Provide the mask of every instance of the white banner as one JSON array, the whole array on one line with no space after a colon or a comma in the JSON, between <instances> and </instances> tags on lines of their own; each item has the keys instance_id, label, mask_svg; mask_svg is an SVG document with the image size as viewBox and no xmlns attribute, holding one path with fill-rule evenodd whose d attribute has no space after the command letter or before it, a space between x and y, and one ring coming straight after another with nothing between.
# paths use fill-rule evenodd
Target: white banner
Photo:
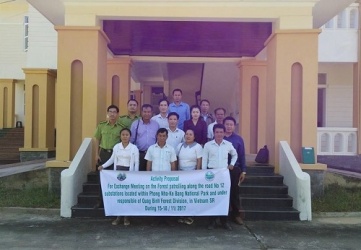
<instances>
[{"instance_id":1,"label":"white banner","mask_svg":"<svg viewBox=\"0 0 361 250\"><path fill-rule=\"evenodd\" d=\"M179 171L144 172L124 171L116 171L104 170L100 172L102 192L103 196L105 213L106 216L195 216L222 215L228 215L229 205L230 183L229 169L210 169L208 170Z\"/></svg>"}]
</instances>

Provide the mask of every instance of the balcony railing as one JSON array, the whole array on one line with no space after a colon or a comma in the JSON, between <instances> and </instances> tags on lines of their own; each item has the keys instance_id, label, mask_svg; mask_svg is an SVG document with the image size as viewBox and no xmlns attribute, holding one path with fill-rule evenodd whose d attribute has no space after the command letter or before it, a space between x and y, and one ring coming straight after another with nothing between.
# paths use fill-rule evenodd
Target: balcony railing
<instances>
[{"instance_id":1,"label":"balcony railing","mask_svg":"<svg viewBox=\"0 0 361 250\"><path fill-rule=\"evenodd\" d=\"M319 127L317 130L317 141L318 145L317 146L318 150L317 155L357 155L357 128L343 128Z\"/></svg>"}]
</instances>

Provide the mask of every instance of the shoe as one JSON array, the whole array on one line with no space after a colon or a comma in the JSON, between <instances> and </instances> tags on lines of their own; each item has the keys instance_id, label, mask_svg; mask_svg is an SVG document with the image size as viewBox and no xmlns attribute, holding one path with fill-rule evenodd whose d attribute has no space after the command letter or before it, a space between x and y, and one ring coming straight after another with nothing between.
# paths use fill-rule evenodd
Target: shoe
<instances>
[{"instance_id":1,"label":"shoe","mask_svg":"<svg viewBox=\"0 0 361 250\"><path fill-rule=\"evenodd\" d=\"M179 223L185 223L184 219L185 218L181 217L177 220L178 222Z\"/></svg>"},{"instance_id":2,"label":"shoe","mask_svg":"<svg viewBox=\"0 0 361 250\"><path fill-rule=\"evenodd\" d=\"M124 226L129 226L130 225L130 221L128 217L126 215L124 218Z\"/></svg>"},{"instance_id":3,"label":"shoe","mask_svg":"<svg viewBox=\"0 0 361 250\"><path fill-rule=\"evenodd\" d=\"M94 207L92 208L97 209L102 207L102 203L101 202L97 202L94 206Z\"/></svg>"},{"instance_id":4,"label":"shoe","mask_svg":"<svg viewBox=\"0 0 361 250\"><path fill-rule=\"evenodd\" d=\"M230 226L228 222L227 222L222 225L224 229L229 230L227 231L232 231L233 230L231 226Z\"/></svg>"},{"instance_id":5,"label":"shoe","mask_svg":"<svg viewBox=\"0 0 361 250\"><path fill-rule=\"evenodd\" d=\"M188 225L189 225L193 224L194 220L190 217L188 217L184 219L184 223Z\"/></svg>"},{"instance_id":6,"label":"shoe","mask_svg":"<svg viewBox=\"0 0 361 250\"><path fill-rule=\"evenodd\" d=\"M121 220L121 219L122 218L118 217L112 222L112 226L113 224L115 226L120 224Z\"/></svg>"},{"instance_id":7,"label":"shoe","mask_svg":"<svg viewBox=\"0 0 361 250\"><path fill-rule=\"evenodd\" d=\"M243 225L244 223L241 217L238 216L234 218L235 223L239 225Z\"/></svg>"},{"instance_id":8,"label":"shoe","mask_svg":"<svg viewBox=\"0 0 361 250\"><path fill-rule=\"evenodd\" d=\"M214 230L216 226L216 222L214 220L208 225L207 229L210 230Z\"/></svg>"}]
</instances>

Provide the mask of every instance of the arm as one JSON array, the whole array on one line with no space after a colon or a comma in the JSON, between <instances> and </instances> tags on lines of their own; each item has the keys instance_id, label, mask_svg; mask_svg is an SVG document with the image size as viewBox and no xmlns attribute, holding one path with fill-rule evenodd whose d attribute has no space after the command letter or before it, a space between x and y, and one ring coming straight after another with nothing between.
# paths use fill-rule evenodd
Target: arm
<instances>
[{"instance_id":1,"label":"arm","mask_svg":"<svg viewBox=\"0 0 361 250\"><path fill-rule=\"evenodd\" d=\"M131 135L130 142L133 144L135 144L135 137L136 131L136 127L139 121L137 121L137 120L133 122L130 129L131 131Z\"/></svg>"},{"instance_id":2,"label":"arm","mask_svg":"<svg viewBox=\"0 0 361 250\"><path fill-rule=\"evenodd\" d=\"M149 161L148 159L146 166L146 170L148 171L152 171L152 161Z\"/></svg>"},{"instance_id":3,"label":"arm","mask_svg":"<svg viewBox=\"0 0 361 250\"><path fill-rule=\"evenodd\" d=\"M98 167L98 170L101 171L101 170L110 166L114 163L115 153L116 155L116 149L118 144L117 144L113 147L113 151L111 156L108 160L107 162L106 162L102 165Z\"/></svg>"},{"instance_id":4,"label":"arm","mask_svg":"<svg viewBox=\"0 0 361 250\"><path fill-rule=\"evenodd\" d=\"M101 133L99 125L98 125L96 129L94 134L95 146L95 163L98 163L99 159L100 161L99 152L99 146L101 138Z\"/></svg>"},{"instance_id":5,"label":"arm","mask_svg":"<svg viewBox=\"0 0 361 250\"><path fill-rule=\"evenodd\" d=\"M134 161L134 171L139 171L139 152L138 148L134 145L134 155L133 153Z\"/></svg>"},{"instance_id":6,"label":"arm","mask_svg":"<svg viewBox=\"0 0 361 250\"><path fill-rule=\"evenodd\" d=\"M208 153L209 151L207 143L204 147L202 157L202 169L207 169L208 165Z\"/></svg>"},{"instance_id":7,"label":"arm","mask_svg":"<svg viewBox=\"0 0 361 250\"><path fill-rule=\"evenodd\" d=\"M239 183L242 183L245 179L246 175L246 171L245 154L245 149L243 140L241 137L241 139L238 152L238 159L240 166L242 172L239 178Z\"/></svg>"},{"instance_id":8,"label":"arm","mask_svg":"<svg viewBox=\"0 0 361 250\"><path fill-rule=\"evenodd\" d=\"M230 146L229 150L229 154L230 154L232 158L231 157L231 161L228 167L231 171L232 170L237 160L238 155L236 150L230 142L229 146Z\"/></svg>"},{"instance_id":9,"label":"arm","mask_svg":"<svg viewBox=\"0 0 361 250\"><path fill-rule=\"evenodd\" d=\"M173 161L172 163L171 161L171 171L177 171L176 162L177 161Z\"/></svg>"},{"instance_id":10,"label":"arm","mask_svg":"<svg viewBox=\"0 0 361 250\"><path fill-rule=\"evenodd\" d=\"M177 156L175 151L173 147L171 146L170 145L171 155L170 163L171 165L171 171L176 171L177 169L176 162L177 160Z\"/></svg>"},{"instance_id":11,"label":"arm","mask_svg":"<svg viewBox=\"0 0 361 250\"><path fill-rule=\"evenodd\" d=\"M208 130L206 122L203 120L201 120L202 124L202 137L201 144L204 145L207 141L207 130Z\"/></svg>"},{"instance_id":12,"label":"arm","mask_svg":"<svg viewBox=\"0 0 361 250\"><path fill-rule=\"evenodd\" d=\"M100 160L99 151L99 140L95 138L95 161L97 164Z\"/></svg>"},{"instance_id":13,"label":"arm","mask_svg":"<svg viewBox=\"0 0 361 250\"><path fill-rule=\"evenodd\" d=\"M197 145L196 152L197 159L196 168L198 170L202 169L202 157L203 149L201 145Z\"/></svg>"},{"instance_id":14,"label":"arm","mask_svg":"<svg viewBox=\"0 0 361 250\"><path fill-rule=\"evenodd\" d=\"M202 157L200 158L198 158L197 161L196 169L198 170L202 169Z\"/></svg>"},{"instance_id":15,"label":"arm","mask_svg":"<svg viewBox=\"0 0 361 250\"><path fill-rule=\"evenodd\" d=\"M186 114L186 120L189 120L191 118L190 113L190 108L188 104L187 103Z\"/></svg>"}]
</instances>

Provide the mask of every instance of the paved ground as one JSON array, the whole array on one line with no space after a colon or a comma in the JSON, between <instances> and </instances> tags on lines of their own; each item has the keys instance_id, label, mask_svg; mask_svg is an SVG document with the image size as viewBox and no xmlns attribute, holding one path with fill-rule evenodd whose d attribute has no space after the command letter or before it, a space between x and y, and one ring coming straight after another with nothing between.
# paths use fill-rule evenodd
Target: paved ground
<instances>
[{"instance_id":1,"label":"paved ground","mask_svg":"<svg viewBox=\"0 0 361 250\"><path fill-rule=\"evenodd\" d=\"M329 249L361 249L361 213L347 214L326 214L331 217L317 217L311 222L284 222L280 221L274 222L256 221L248 222L243 226L232 225L234 231L226 231L220 228L211 231L206 229L206 219L196 218L196 222L192 226L178 224L174 227L164 226L151 226L152 220L148 218L132 218L132 225L128 227L111 225L112 218L102 219L71 219L59 218L59 210L50 210L8 209L0 208L0 249L105 249L154 249L158 248L167 249Z\"/></svg>"}]
</instances>

